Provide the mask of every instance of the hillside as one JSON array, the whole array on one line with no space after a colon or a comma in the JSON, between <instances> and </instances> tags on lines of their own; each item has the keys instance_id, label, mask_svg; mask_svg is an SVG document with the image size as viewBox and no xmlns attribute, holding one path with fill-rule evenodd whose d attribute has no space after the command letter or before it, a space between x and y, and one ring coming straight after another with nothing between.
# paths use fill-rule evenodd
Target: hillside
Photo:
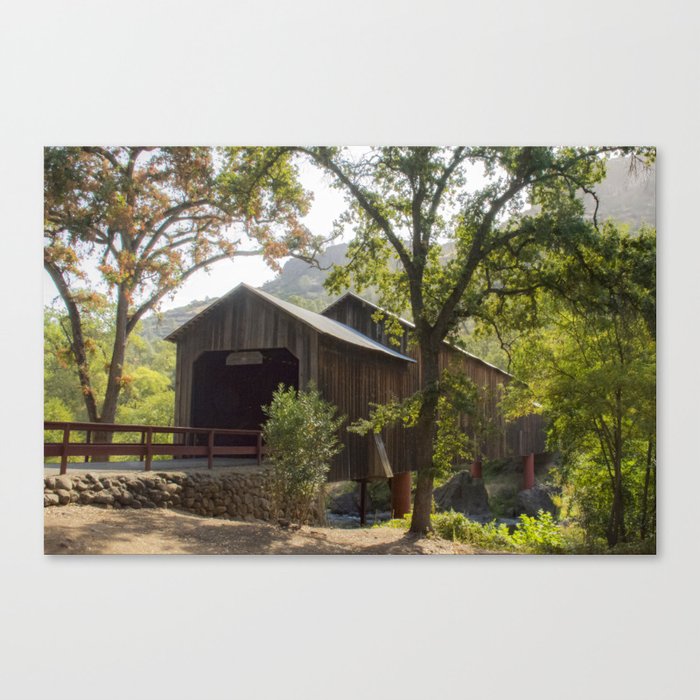
<instances>
[{"instance_id":1,"label":"hillside","mask_svg":"<svg viewBox=\"0 0 700 700\"><path fill-rule=\"evenodd\" d=\"M318 300L326 305L334 298L326 292L323 285L329 270L334 265L344 265L346 261L347 244L342 243L329 246L319 258L317 267L311 266L307 263L294 259L288 260L277 278L264 284L262 290L284 299L295 297Z\"/></svg>"},{"instance_id":2,"label":"hillside","mask_svg":"<svg viewBox=\"0 0 700 700\"><path fill-rule=\"evenodd\" d=\"M629 158L609 160L606 179L595 188L600 201L598 216L599 223L609 219L629 225L632 230L636 230L643 224L655 226L655 167L635 173L630 171ZM329 246L319 259L318 268L293 258L286 262L277 278L263 285L262 289L269 293L315 311L320 311L334 299L323 287L328 271L334 264L341 265L346 261L347 243ZM195 301L185 306L147 317L143 322L143 334L148 340L164 337L198 313L216 299ZM595 208L595 200L589 195L582 194L586 214L591 217ZM362 293L371 300L372 294Z\"/></svg>"},{"instance_id":3,"label":"hillside","mask_svg":"<svg viewBox=\"0 0 700 700\"><path fill-rule=\"evenodd\" d=\"M207 298L203 300L196 300L184 306L159 313L152 314L143 319L141 323L141 335L150 342L164 338L199 313L216 300L216 297Z\"/></svg>"},{"instance_id":4,"label":"hillside","mask_svg":"<svg viewBox=\"0 0 700 700\"><path fill-rule=\"evenodd\" d=\"M655 165L648 169L641 169L637 172L630 172L630 159L625 158L609 160L607 167L607 177L594 188L600 201L598 216L599 223L608 219L629 225L632 230L638 230L642 225L655 226ZM589 195L583 195L584 205L587 215L592 217L596 201Z\"/></svg>"}]
</instances>

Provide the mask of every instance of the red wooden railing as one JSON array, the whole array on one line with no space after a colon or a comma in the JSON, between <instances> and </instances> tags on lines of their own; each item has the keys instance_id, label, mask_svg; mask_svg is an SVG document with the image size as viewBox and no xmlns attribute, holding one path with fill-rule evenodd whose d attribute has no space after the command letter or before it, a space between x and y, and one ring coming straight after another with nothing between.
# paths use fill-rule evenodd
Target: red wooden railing
<instances>
[{"instance_id":1,"label":"red wooden railing","mask_svg":"<svg viewBox=\"0 0 700 700\"><path fill-rule=\"evenodd\" d=\"M44 442L44 457L61 457L60 474L66 474L68 463L68 458L72 456L84 456L86 462L92 457L125 456L136 456L145 463L145 471L150 471L153 455L167 455L175 457L184 457L207 456L207 468L213 468L213 456L254 456L261 463L263 451L261 431L213 428L198 428L163 426L44 421L44 430L56 430L64 432L62 442ZM92 439L94 433L141 433L141 443L95 442ZM215 436L240 436L254 438L254 445L215 445ZM173 444L152 442L154 434L173 434ZM81 442L71 441L71 432L85 432L85 440ZM176 435L185 435L184 444L176 444L174 440ZM206 436L206 444L197 444L196 436Z\"/></svg>"}]
</instances>

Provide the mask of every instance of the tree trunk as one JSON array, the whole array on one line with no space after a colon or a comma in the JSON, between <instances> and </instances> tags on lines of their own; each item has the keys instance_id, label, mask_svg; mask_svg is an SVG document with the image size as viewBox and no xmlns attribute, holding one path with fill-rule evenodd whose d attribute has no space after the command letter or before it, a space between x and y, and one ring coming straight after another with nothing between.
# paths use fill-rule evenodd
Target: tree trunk
<instances>
[{"instance_id":1,"label":"tree trunk","mask_svg":"<svg viewBox=\"0 0 700 700\"><path fill-rule=\"evenodd\" d=\"M433 472L430 467L429 469L419 469L417 475L417 485L410 531L415 534L423 535L432 530L430 518L432 507L433 484L434 478Z\"/></svg>"},{"instance_id":2,"label":"tree trunk","mask_svg":"<svg viewBox=\"0 0 700 700\"><path fill-rule=\"evenodd\" d=\"M115 335L112 356L109 370L108 379L100 420L105 423L114 423L116 416L117 404L122 385L122 376L123 372L127 337L128 303L124 289L120 287L118 293L117 310L115 324Z\"/></svg>"},{"instance_id":3,"label":"tree trunk","mask_svg":"<svg viewBox=\"0 0 700 700\"><path fill-rule=\"evenodd\" d=\"M110 424L115 422L118 400L121 390L127 339L128 303L124 288L120 287L118 291L118 296L115 326L115 335L107 384L101 414L96 422ZM97 431L95 435L95 442L112 443L114 433L108 431Z\"/></svg>"},{"instance_id":4,"label":"tree trunk","mask_svg":"<svg viewBox=\"0 0 700 700\"><path fill-rule=\"evenodd\" d=\"M643 494L642 503L642 516L640 530L640 536L641 540L646 540L648 524L649 496L652 464L654 451L654 438L650 436L648 446Z\"/></svg>"},{"instance_id":5,"label":"tree trunk","mask_svg":"<svg viewBox=\"0 0 700 700\"><path fill-rule=\"evenodd\" d=\"M624 503L622 489L621 469L619 464L619 460L615 459L615 473L613 499L610 524L607 538L609 547L613 547L621 541L625 541L626 537L624 519Z\"/></svg>"},{"instance_id":6,"label":"tree trunk","mask_svg":"<svg viewBox=\"0 0 700 700\"><path fill-rule=\"evenodd\" d=\"M615 394L616 401L615 412L613 456L614 475L613 488L613 500L610 526L608 533L608 543L611 547L622 541L626 541L626 531L624 519L624 507L622 473L622 412L622 394L621 389L617 388Z\"/></svg>"},{"instance_id":7,"label":"tree trunk","mask_svg":"<svg viewBox=\"0 0 700 700\"><path fill-rule=\"evenodd\" d=\"M45 259L45 267L55 284L65 305L71 326L70 345L75 360L78 377L89 422L94 422L98 420L96 401L93 392L89 373L86 347L82 327L82 321L79 308L60 269L53 263Z\"/></svg>"},{"instance_id":8,"label":"tree trunk","mask_svg":"<svg viewBox=\"0 0 700 700\"><path fill-rule=\"evenodd\" d=\"M427 343L428 347L424 350L421 346L421 389L424 393L419 417L414 430L418 471L417 482L411 526L410 531L415 534L423 535L431 530L430 518L432 507L434 472L432 457L436 426L435 419L438 397L438 381L439 371L438 352Z\"/></svg>"}]
</instances>

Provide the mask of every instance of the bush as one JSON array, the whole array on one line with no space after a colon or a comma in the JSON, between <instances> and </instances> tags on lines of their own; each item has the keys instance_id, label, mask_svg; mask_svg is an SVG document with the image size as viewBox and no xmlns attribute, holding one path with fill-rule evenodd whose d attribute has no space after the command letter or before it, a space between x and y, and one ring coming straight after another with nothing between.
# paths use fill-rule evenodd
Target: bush
<instances>
[{"instance_id":1,"label":"bush","mask_svg":"<svg viewBox=\"0 0 700 700\"><path fill-rule=\"evenodd\" d=\"M512 545L507 526L503 524L498 525L494 522L483 524L470 520L462 514L452 510L437 514L432 517L432 523L435 533L442 538L469 544L484 549L494 550L511 549Z\"/></svg>"},{"instance_id":2,"label":"bush","mask_svg":"<svg viewBox=\"0 0 700 700\"><path fill-rule=\"evenodd\" d=\"M512 542L516 548L535 553L561 553L564 549L564 542L560 528L550 513L540 509L536 517L530 517L524 514L520 516L520 521L511 537Z\"/></svg>"},{"instance_id":3,"label":"bush","mask_svg":"<svg viewBox=\"0 0 700 700\"><path fill-rule=\"evenodd\" d=\"M268 449L273 468L273 500L278 515L283 515L290 520L302 524L308 521L314 504L318 498L330 467L332 458L343 448L337 437L337 431L344 419L335 416L337 409L322 398L314 386L303 392L280 385L274 393L271 404L262 408L267 418L263 428L263 437Z\"/></svg>"},{"instance_id":4,"label":"bush","mask_svg":"<svg viewBox=\"0 0 700 700\"><path fill-rule=\"evenodd\" d=\"M520 520L511 536L506 525L493 522L483 524L470 520L462 514L452 511L434 514L430 517L434 533L441 538L472 545L479 548L494 551L507 551L529 553L563 553L566 549L561 529L554 521L550 513L539 511L537 518L520 515ZM399 529L409 529L412 515L408 514L402 519L395 519L381 525Z\"/></svg>"}]
</instances>

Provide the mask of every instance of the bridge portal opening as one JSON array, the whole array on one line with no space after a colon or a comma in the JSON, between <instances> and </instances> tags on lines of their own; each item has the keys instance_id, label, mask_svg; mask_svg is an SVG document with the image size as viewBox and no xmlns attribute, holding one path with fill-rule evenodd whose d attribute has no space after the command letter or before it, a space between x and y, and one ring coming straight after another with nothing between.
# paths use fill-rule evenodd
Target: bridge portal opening
<instances>
[{"instance_id":1,"label":"bridge portal opening","mask_svg":"<svg viewBox=\"0 0 700 700\"><path fill-rule=\"evenodd\" d=\"M299 389L299 363L297 358L285 348L241 351L209 351L202 354L195 362L193 368L191 423L192 427L212 427L259 430L265 419L261 406L271 403L273 393L280 384ZM216 444L233 444L230 439L220 435L216 440Z\"/></svg>"}]
</instances>

